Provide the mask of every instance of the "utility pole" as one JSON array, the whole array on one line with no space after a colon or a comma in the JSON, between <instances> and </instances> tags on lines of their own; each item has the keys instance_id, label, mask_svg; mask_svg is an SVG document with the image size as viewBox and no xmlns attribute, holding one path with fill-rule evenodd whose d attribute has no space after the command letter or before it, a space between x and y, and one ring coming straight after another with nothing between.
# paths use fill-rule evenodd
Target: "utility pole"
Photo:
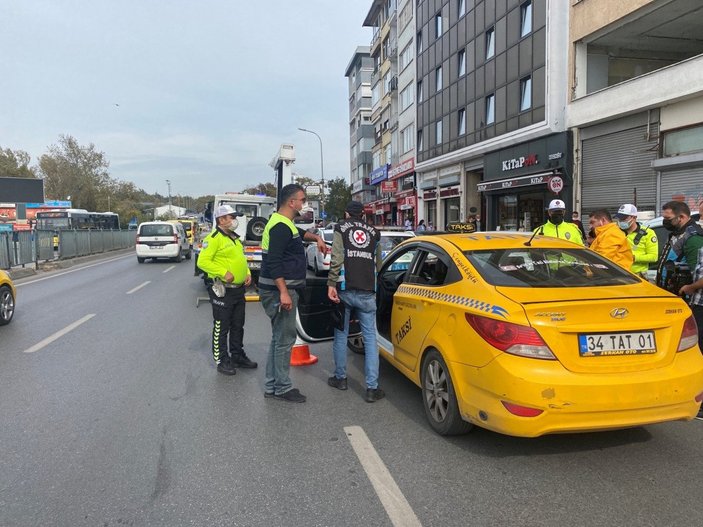
<instances>
[{"instance_id":1,"label":"utility pole","mask_svg":"<svg viewBox=\"0 0 703 527\"><path fill-rule=\"evenodd\" d=\"M173 214L172 215L172 210L171 189L171 184L170 180L166 179L165 181L166 181L168 188L168 196L169 214L169 218L172 218Z\"/></svg>"},{"instance_id":2,"label":"utility pole","mask_svg":"<svg viewBox=\"0 0 703 527\"><path fill-rule=\"evenodd\" d=\"M318 138L320 145L320 153L321 175L321 199L320 203L321 211L321 217L325 220L325 186L323 164L323 146L321 138L317 133L311 130L306 129L302 128L297 128L301 131L313 134Z\"/></svg>"}]
</instances>

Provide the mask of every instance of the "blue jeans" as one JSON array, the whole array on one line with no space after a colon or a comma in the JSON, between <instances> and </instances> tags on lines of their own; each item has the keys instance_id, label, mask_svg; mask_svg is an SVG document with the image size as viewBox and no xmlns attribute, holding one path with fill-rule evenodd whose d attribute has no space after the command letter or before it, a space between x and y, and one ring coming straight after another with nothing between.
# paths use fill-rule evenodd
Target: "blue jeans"
<instances>
[{"instance_id":1,"label":"blue jeans","mask_svg":"<svg viewBox=\"0 0 703 527\"><path fill-rule=\"evenodd\" d=\"M346 378L347 348L347 342L349 329L350 313L353 308L359 320L364 341L365 355L365 380L367 388L374 389L378 388L379 362L379 355L376 337L376 297L374 292L357 290L338 291L340 299L346 305L344 331L335 328L333 351L335 366L334 376L341 379Z\"/></svg>"},{"instance_id":2,"label":"blue jeans","mask_svg":"<svg viewBox=\"0 0 703 527\"><path fill-rule=\"evenodd\" d=\"M288 311L280 309L280 292L260 289L259 294L261 303L267 316L271 319L272 335L266 365L264 389L266 393L272 393L276 395L283 395L293 387L289 376L291 351L296 339L296 316L299 296L297 290L289 289L288 291L292 301L292 309Z\"/></svg>"}]
</instances>

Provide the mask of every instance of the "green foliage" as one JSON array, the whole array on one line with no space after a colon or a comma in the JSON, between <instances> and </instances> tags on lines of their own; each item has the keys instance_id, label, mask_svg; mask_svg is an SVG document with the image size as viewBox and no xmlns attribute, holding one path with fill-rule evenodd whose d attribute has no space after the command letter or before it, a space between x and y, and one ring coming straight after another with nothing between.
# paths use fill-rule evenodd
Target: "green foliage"
<instances>
[{"instance_id":1,"label":"green foliage","mask_svg":"<svg viewBox=\"0 0 703 527\"><path fill-rule=\"evenodd\" d=\"M0 146L0 177L33 178L37 178L36 168L29 166L31 158L27 152L19 150L4 149Z\"/></svg>"},{"instance_id":2,"label":"green foliage","mask_svg":"<svg viewBox=\"0 0 703 527\"><path fill-rule=\"evenodd\" d=\"M256 195L257 194L263 194L272 197L276 197L277 191L276 186L271 183L259 183L257 186L245 188L242 192L246 194Z\"/></svg>"},{"instance_id":3,"label":"green foliage","mask_svg":"<svg viewBox=\"0 0 703 527\"><path fill-rule=\"evenodd\" d=\"M344 217L344 211L348 202L351 201L351 194L352 186L348 184L344 178L339 178L327 182L328 193L325 209L327 213L328 220L337 221Z\"/></svg>"}]
</instances>

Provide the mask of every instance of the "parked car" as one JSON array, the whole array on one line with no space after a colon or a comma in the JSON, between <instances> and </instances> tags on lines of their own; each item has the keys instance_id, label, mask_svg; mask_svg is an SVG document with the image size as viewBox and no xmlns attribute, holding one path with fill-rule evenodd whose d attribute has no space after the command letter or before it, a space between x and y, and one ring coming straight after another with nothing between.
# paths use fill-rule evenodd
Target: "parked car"
<instances>
[{"instance_id":1,"label":"parked car","mask_svg":"<svg viewBox=\"0 0 703 527\"><path fill-rule=\"evenodd\" d=\"M307 245L306 250L307 267L313 270L316 276L321 276L330 270L331 248L333 240L334 231L331 229L315 229L312 232L322 237L327 246L325 253L321 253L316 243L311 243Z\"/></svg>"},{"instance_id":2,"label":"parked car","mask_svg":"<svg viewBox=\"0 0 703 527\"><path fill-rule=\"evenodd\" d=\"M143 263L147 259L167 258L180 263L183 258L191 259L192 251L186 234L182 225L178 222L172 223L161 221L142 222L137 229L136 242L136 251L138 263Z\"/></svg>"},{"instance_id":3,"label":"parked car","mask_svg":"<svg viewBox=\"0 0 703 527\"><path fill-rule=\"evenodd\" d=\"M16 290L11 278L7 272L0 270L0 326L9 324L13 318L15 307Z\"/></svg>"},{"instance_id":4,"label":"parked car","mask_svg":"<svg viewBox=\"0 0 703 527\"><path fill-rule=\"evenodd\" d=\"M560 239L541 237L530 240L531 233L480 232L471 234L435 234L406 239L387 256L378 277L377 310L378 345L382 357L421 388L425 414L431 427L441 435L459 434L477 425L507 435L531 437L554 433L581 432L640 426L669 421L694 419L703 397L703 357L699 348L697 326L685 301L627 272L591 250Z\"/></svg>"}]
</instances>

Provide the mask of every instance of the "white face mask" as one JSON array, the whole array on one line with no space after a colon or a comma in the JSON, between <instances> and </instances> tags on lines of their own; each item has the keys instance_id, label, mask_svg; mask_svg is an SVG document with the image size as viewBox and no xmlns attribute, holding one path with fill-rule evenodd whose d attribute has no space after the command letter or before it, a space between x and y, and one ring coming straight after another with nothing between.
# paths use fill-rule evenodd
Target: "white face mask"
<instances>
[{"instance_id":1,"label":"white face mask","mask_svg":"<svg viewBox=\"0 0 703 527\"><path fill-rule=\"evenodd\" d=\"M238 220L235 217L227 227L228 230L232 232L233 232L238 228L239 224Z\"/></svg>"}]
</instances>

